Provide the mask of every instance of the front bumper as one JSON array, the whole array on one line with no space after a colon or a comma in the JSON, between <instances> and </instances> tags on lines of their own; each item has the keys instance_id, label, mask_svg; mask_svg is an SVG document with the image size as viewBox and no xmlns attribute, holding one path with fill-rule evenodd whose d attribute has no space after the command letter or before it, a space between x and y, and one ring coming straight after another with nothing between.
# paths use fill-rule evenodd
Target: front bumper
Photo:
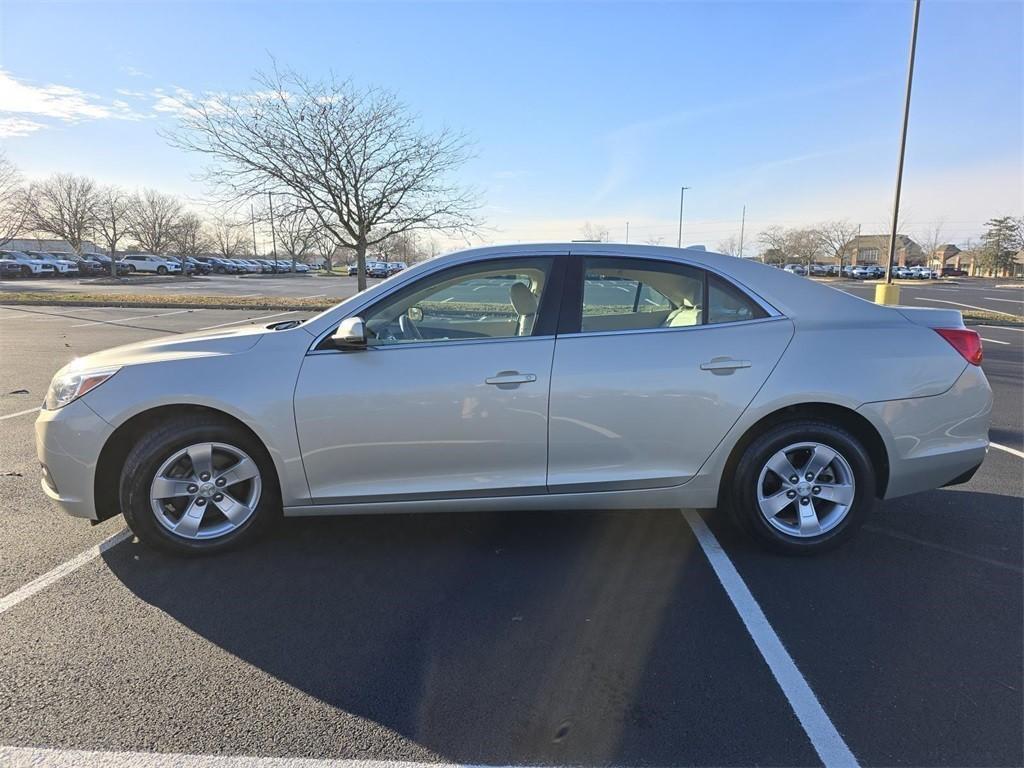
<instances>
[{"instance_id":1,"label":"front bumper","mask_svg":"<svg viewBox=\"0 0 1024 768\"><path fill-rule=\"evenodd\" d=\"M863 406L858 410L875 425L885 442L889 460L889 478L884 497L888 499L949 485L976 469L984 460L987 450L993 398L991 389L980 367L968 365L952 387L942 394L934 396L872 403Z\"/></svg>"},{"instance_id":2,"label":"front bumper","mask_svg":"<svg viewBox=\"0 0 1024 768\"><path fill-rule=\"evenodd\" d=\"M56 411L42 410L35 424L37 454L44 471L41 483L44 492L69 515L95 520L97 516L94 497L96 468L102 447L114 429L80 399Z\"/></svg>"}]
</instances>

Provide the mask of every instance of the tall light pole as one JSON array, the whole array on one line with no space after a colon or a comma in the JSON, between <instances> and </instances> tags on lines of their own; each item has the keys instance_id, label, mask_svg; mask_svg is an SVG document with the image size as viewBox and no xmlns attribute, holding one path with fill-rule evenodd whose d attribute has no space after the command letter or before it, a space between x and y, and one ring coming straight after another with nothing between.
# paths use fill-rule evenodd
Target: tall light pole
<instances>
[{"instance_id":1,"label":"tall light pole","mask_svg":"<svg viewBox=\"0 0 1024 768\"><path fill-rule=\"evenodd\" d=\"M895 254L900 199L910 107L920 7L920 0L914 0L913 16L902 127L895 192L888 252L885 283L876 286L875 302L881 304L899 304L899 288L892 283L892 271Z\"/></svg>"},{"instance_id":2,"label":"tall light pole","mask_svg":"<svg viewBox=\"0 0 1024 768\"><path fill-rule=\"evenodd\" d=\"M253 247L254 251L253 252L254 258L258 257L258 252L256 236L255 220L253 204L251 202L250 205L251 223L252 229Z\"/></svg>"},{"instance_id":3,"label":"tall light pole","mask_svg":"<svg viewBox=\"0 0 1024 768\"><path fill-rule=\"evenodd\" d=\"M681 247L682 237L683 213L684 197L685 191L691 187L682 186L680 192L680 197L679 220L678 226L677 247Z\"/></svg>"},{"instance_id":4,"label":"tall light pole","mask_svg":"<svg viewBox=\"0 0 1024 768\"><path fill-rule=\"evenodd\" d=\"M741 225L741 229L739 247L739 257L743 258L744 231L745 229L745 212L746 206L744 205L742 210Z\"/></svg>"}]
</instances>

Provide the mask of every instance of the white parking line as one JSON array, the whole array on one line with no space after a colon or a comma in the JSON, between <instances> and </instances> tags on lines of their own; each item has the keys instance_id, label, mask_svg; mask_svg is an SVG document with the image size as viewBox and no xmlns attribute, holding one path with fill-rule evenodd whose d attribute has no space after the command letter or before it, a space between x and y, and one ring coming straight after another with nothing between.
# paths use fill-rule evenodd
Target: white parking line
<instances>
[{"instance_id":1,"label":"white parking line","mask_svg":"<svg viewBox=\"0 0 1024 768\"><path fill-rule=\"evenodd\" d=\"M17 412L0 416L0 420L4 420L33 413L41 410L41 405L36 407Z\"/></svg>"},{"instance_id":2,"label":"white parking line","mask_svg":"<svg viewBox=\"0 0 1024 768\"><path fill-rule=\"evenodd\" d=\"M174 311L141 316L134 316L118 320L103 320L77 324L69 327L75 328L88 327L98 325L105 325L126 323L139 320L180 314L190 312L199 312L204 311L201 309L184 309Z\"/></svg>"},{"instance_id":3,"label":"white parking line","mask_svg":"<svg viewBox=\"0 0 1024 768\"><path fill-rule=\"evenodd\" d=\"M972 305L952 301L937 299L933 299L925 297L913 297L918 301L923 301L935 303L941 303L964 307L997 314L1001 314L1013 317L1018 317L1015 314Z\"/></svg>"},{"instance_id":4,"label":"white parking line","mask_svg":"<svg viewBox=\"0 0 1024 768\"><path fill-rule=\"evenodd\" d=\"M237 324L249 322L254 322L265 319L268 319L285 315L297 313L299 311L287 311L260 317L250 318L200 328L196 330L206 330L224 327Z\"/></svg>"},{"instance_id":5,"label":"white parking line","mask_svg":"<svg viewBox=\"0 0 1024 768\"><path fill-rule=\"evenodd\" d=\"M999 301L1007 303L1024 304L1024 299L1006 299L994 297L990 297L986 296L984 299L988 300Z\"/></svg>"},{"instance_id":6,"label":"white parking line","mask_svg":"<svg viewBox=\"0 0 1024 768\"><path fill-rule=\"evenodd\" d=\"M991 329L1002 330L1008 330L1020 332L1024 332L1024 328L1008 326L998 326L984 325L980 325L980 327Z\"/></svg>"},{"instance_id":7,"label":"white parking line","mask_svg":"<svg viewBox=\"0 0 1024 768\"><path fill-rule=\"evenodd\" d=\"M174 753L124 752L0 746L0 765L16 768L79 768L86 765L95 768L485 768L479 765L440 763L421 763L372 759L339 759L218 755L205 755Z\"/></svg>"},{"instance_id":8,"label":"white parking line","mask_svg":"<svg viewBox=\"0 0 1024 768\"><path fill-rule=\"evenodd\" d=\"M683 514L728 596L826 768L834 766L857 766L857 761L787 651L754 597L724 550L699 514L694 510L684 510Z\"/></svg>"},{"instance_id":9,"label":"white parking line","mask_svg":"<svg viewBox=\"0 0 1024 768\"><path fill-rule=\"evenodd\" d=\"M1024 452L1020 451L1016 449L993 442L990 441L989 445L992 447L1010 454L1020 458L1024 459Z\"/></svg>"},{"instance_id":10,"label":"white parking line","mask_svg":"<svg viewBox=\"0 0 1024 768\"><path fill-rule=\"evenodd\" d=\"M301 298L305 299L309 299L323 297L327 295L328 294L323 293L319 294L318 294L301 297Z\"/></svg>"},{"instance_id":11,"label":"white parking line","mask_svg":"<svg viewBox=\"0 0 1024 768\"><path fill-rule=\"evenodd\" d=\"M1009 345L1010 342L1003 341L981 337L982 341L989 343L997 344L1002 345Z\"/></svg>"},{"instance_id":12,"label":"white parking line","mask_svg":"<svg viewBox=\"0 0 1024 768\"><path fill-rule=\"evenodd\" d=\"M45 573L16 590L0 599L0 615L67 575L89 562L116 545L129 538L132 534L128 529L124 529L105 540L99 544L88 549L66 562Z\"/></svg>"},{"instance_id":13,"label":"white parking line","mask_svg":"<svg viewBox=\"0 0 1024 768\"><path fill-rule=\"evenodd\" d=\"M49 313L47 312L39 312L43 316L29 319L30 322L49 322L72 319L67 316L63 311ZM68 307L77 313L91 311L93 312L110 309L110 307Z\"/></svg>"}]
</instances>

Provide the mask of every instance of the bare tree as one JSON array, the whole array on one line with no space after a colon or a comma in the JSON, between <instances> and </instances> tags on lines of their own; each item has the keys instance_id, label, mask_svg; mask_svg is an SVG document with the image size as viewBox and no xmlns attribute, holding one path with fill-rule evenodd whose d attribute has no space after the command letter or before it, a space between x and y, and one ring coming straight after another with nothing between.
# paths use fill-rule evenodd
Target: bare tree
<instances>
[{"instance_id":1,"label":"bare tree","mask_svg":"<svg viewBox=\"0 0 1024 768\"><path fill-rule=\"evenodd\" d=\"M129 216L129 233L144 251L158 255L164 254L170 246L175 228L182 215L182 205L176 197L150 189L146 189L132 198Z\"/></svg>"},{"instance_id":2,"label":"bare tree","mask_svg":"<svg viewBox=\"0 0 1024 768\"><path fill-rule=\"evenodd\" d=\"M108 186L97 190L94 209L94 229L101 238L109 253L111 277L117 277L117 247L121 240L127 236L132 199L123 189L115 186Z\"/></svg>"},{"instance_id":3,"label":"bare tree","mask_svg":"<svg viewBox=\"0 0 1024 768\"><path fill-rule=\"evenodd\" d=\"M729 237L719 242L717 246L717 251L720 253L732 256L739 256L739 239L735 236L729 236Z\"/></svg>"},{"instance_id":4,"label":"bare tree","mask_svg":"<svg viewBox=\"0 0 1024 768\"><path fill-rule=\"evenodd\" d=\"M31 206L31 200L29 190L17 168L9 160L4 153L0 150L0 248L21 233L25 227Z\"/></svg>"},{"instance_id":5,"label":"bare tree","mask_svg":"<svg viewBox=\"0 0 1024 768\"><path fill-rule=\"evenodd\" d=\"M829 257L835 258L841 275L844 261L859 228L845 220L834 220L822 223L816 228L819 238L822 251Z\"/></svg>"},{"instance_id":6,"label":"bare tree","mask_svg":"<svg viewBox=\"0 0 1024 768\"><path fill-rule=\"evenodd\" d=\"M664 244L664 236L651 236L646 240L646 244L656 246L660 246Z\"/></svg>"},{"instance_id":7,"label":"bare tree","mask_svg":"<svg viewBox=\"0 0 1024 768\"><path fill-rule=\"evenodd\" d=\"M188 277L187 258L199 255L208 249L209 244L206 238L204 221L196 214L189 211L178 216L170 230L168 243L177 253L180 263L182 277Z\"/></svg>"},{"instance_id":8,"label":"bare tree","mask_svg":"<svg viewBox=\"0 0 1024 768\"><path fill-rule=\"evenodd\" d=\"M822 256L823 250L823 243L818 230L813 228L796 228L786 231L786 246L785 251L787 255L797 258L808 267Z\"/></svg>"},{"instance_id":9,"label":"bare tree","mask_svg":"<svg viewBox=\"0 0 1024 768\"><path fill-rule=\"evenodd\" d=\"M243 257L251 251L253 247L251 237L249 233L249 224L225 214L221 214L215 217L208 227L210 246L216 253L225 258Z\"/></svg>"},{"instance_id":10,"label":"bare tree","mask_svg":"<svg viewBox=\"0 0 1024 768\"><path fill-rule=\"evenodd\" d=\"M599 242L608 242L610 237L608 228L599 223L595 225L587 221L581 229L581 233L584 240Z\"/></svg>"},{"instance_id":11,"label":"bare tree","mask_svg":"<svg viewBox=\"0 0 1024 768\"><path fill-rule=\"evenodd\" d=\"M931 267L936 258L940 246L944 244L944 220L940 218L924 229L917 232L914 237L924 252L925 256L925 266ZM940 269L944 265L940 262L938 265ZM937 258L941 261L941 255Z\"/></svg>"},{"instance_id":12,"label":"bare tree","mask_svg":"<svg viewBox=\"0 0 1024 768\"><path fill-rule=\"evenodd\" d=\"M76 253L80 254L83 241L93 226L95 217L96 183L90 178L68 174L55 174L34 187L28 217L29 228L51 234L68 242Z\"/></svg>"},{"instance_id":13,"label":"bare tree","mask_svg":"<svg viewBox=\"0 0 1024 768\"><path fill-rule=\"evenodd\" d=\"M208 157L207 181L229 200L249 199L270 192L291 197L308 208L340 245L356 251L359 290L366 288L365 259L368 248L404 231L431 230L468 234L477 229L475 195L449 178L471 156L466 138L445 128L431 133L419 127L415 116L392 93L377 89L360 90L349 81L314 80L276 69L256 76L257 88L241 95L208 94L184 102L179 129L167 137L172 144Z\"/></svg>"},{"instance_id":14,"label":"bare tree","mask_svg":"<svg viewBox=\"0 0 1024 768\"><path fill-rule=\"evenodd\" d=\"M322 226L317 226L313 232L311 240L311 248L313 252L323 259L325 270L331 273L334 255L338 245L330 231Z\"/></svg>"},{"instance_id":15,"label":"bare tree","mask_svg":"<svg viewBox=\"0 0 1024 768\"><path fill-rule=\"evenodd\" d=\"M759 234L758 240L763 247L762 254L762 261L766 263L780 263L784 261L789 244L786 230L778 225L768 227Z\"/></svg>"},{"instance_id":16,"label":"bare tree","mask_svg":"<svg viewBox=\"0 0 1024 768\"><path fill-rule=\"evenodd\" d=\"M316 230L321 227L317 217L306 208L293 203L284 205L275 212L276 239L285 253L291 260L291 271L295 272L295 262L309 251L312 246Z\"/></svg>"}]
</instances>

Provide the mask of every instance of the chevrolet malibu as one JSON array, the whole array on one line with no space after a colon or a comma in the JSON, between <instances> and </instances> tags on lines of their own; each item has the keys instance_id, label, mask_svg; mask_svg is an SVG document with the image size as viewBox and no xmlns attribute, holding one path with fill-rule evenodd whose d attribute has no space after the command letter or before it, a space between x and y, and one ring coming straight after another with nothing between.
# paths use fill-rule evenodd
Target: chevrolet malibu
<instances>
[{"instance_id":1,"label":"chevrolet malibu","mask_svg":"<svg viewBox=\"0 0 1024 768\"><path fill-rule=\"evenodd\" d=\"M700 250L587 243L498 247L461 251L418 264L308 320L158 338L79 358L55 374L36 426L43 490L69 514L97 521L121 513L140 541L178 554L217 552L257 536L278 516L406 512L718 508L729 511L743 528L765 545L786 553L816 553L851 537L876 501L967 481L986 457L992 394L981 368L981 341L955 310L879 306L774 268Z\"/></svg>"}]
</instances>

